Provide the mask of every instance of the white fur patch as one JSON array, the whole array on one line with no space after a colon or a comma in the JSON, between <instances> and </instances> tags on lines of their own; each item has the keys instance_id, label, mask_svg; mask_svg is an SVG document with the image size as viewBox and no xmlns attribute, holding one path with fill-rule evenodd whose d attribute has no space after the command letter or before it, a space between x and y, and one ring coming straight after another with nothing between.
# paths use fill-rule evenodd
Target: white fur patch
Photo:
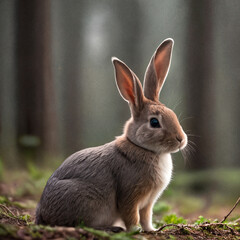
<instances>
[{"instance_id":1,"label":"white fur patch","mask_svg":"<svg viewBox=\"0 0 240 240\"><path fill-rule=\"evenodd\" d=\"M173 168L171 155L169 154L163 154L159 156L159 159L157 168L157 172L156 181L159 182L159 186L155 189L151 189L153 190L144 198L142 200L139 204L139 209L141 209L145 207L147 205L152 203L154 204L155 202L159 197L168 185L171 179L172 173L172 168Z\"/></svg>"}]
</instances>

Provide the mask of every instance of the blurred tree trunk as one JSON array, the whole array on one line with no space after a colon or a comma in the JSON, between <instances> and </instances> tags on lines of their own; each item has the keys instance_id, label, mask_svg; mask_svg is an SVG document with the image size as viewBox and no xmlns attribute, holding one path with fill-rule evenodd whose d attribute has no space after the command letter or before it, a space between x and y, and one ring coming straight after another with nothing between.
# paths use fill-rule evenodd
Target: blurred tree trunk
<instances>
[{"instance_id":1,"label":"blurred tree trunk","mask_svg":"<svg viewBox=\"0 0 240 240\"><path fill-rule=\"evenodd\" d=\"M15 43L15 31L14 33L15 25L15 1L0 1L0 27L1 31L0 40L0 102L0 164L3 159L4 163L14 167L17 157L16 134L16 121L15 117L16 113L15 82Z\"/></svg>"},{"instance_id":2,"label":"blurred tree trunk","mask_svg":"<svg viewBox=\"0 0 240 240\"><path fill-rule=\"evenodd\" d=\"M71 4L67 1L58 1L54 2L54 6L58 9L56 27L59 38L60 46L56 53L60 71L59 79L61 82L60 90L61 94L61 106L63 121L61 122L63 143L62 141L64 155L66 156L81 149L82 145L82 134L81 136L82 128L82 101L83 97L82 82L82 68L84 60L83 46L84 36L84 21L86 17L85 12L87 1L74 1L74 4Z\"/></svg>"},{"instance_id":3,"label":"blurred tree trunk","mask_svg":"<svg viewBox=\"0 0 240 240\"><path fill-rule=\"evenodd\" d=\"M196 1L189 0L189 16L187 28L187 36L186 43L187 41L186 70L186 80L185 87L187 92L188 100L187 99L188 115L192 118L190 126L191 133L198 136L192 140L196 145L195 149L196 149L190 160L190 168L195 169L201 169L208 168L213 164L214 143L213 136L215 125L213 120L214 116L214 88L212 76L213 62L213 41L212 36L213 26L212 14L213 8L212 6L213 2L208 0Z\"/></svg>"},{"instance_id":4,"label":"blurred tree trunk","mask_svg":"<svg viewBox=\"0 0 240 240\"><path fill-rule=\"evenodd\" d=\"M18 136L20 140L20 149L30 150L34 148L45 155L51 155L55 153L57 148L56 110L55 107L54 88L54 84L52 76L51 49L51 45L50 28L51 24L50 15L50 0L25 0L23 1L17 1L17 68L18 72L17 76L18 102L18 117L17 121L18 127Z\"/></svg>"}]
</instances>

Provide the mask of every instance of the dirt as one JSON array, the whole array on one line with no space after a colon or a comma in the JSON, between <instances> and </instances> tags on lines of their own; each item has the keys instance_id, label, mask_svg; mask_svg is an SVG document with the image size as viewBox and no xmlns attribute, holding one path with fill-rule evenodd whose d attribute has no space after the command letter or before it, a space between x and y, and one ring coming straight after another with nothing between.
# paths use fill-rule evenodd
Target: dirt
<instances>
[{"instance_id":1,"label":"dirt","mask_svg":"<svg viewBox=\"0 0 240 240\"><path fill-rule=\"evenodd\" d=\"M59 227L38 226L34 224L34 209L23 208L15 205L14 199L10 202L0 203L0 239L23 239L27 240L34 239L73 239L83 239L87 240L100 239L126 239L124 240L133 239L154 239L158 240L163 239L240 239L240 224L234 228L223 225L212 224L203 224L199 226L187 225L182 225L180 224L171 226L167 226L162 230L158 232L148 233L141 232L135 233L119 233L115 234L111 233L107 233L90 229ZM24 202L23 198L20 202Z\"/></svg>"},{"instance_id":2,"label":"dirt","mask_svg":"<svg viewBox=\"0 0 240 240\"><path fill-rule=\"evenodd\" d=\"M179 224L170 226L166 226L160 231L148 233L139 231L130 233L126 232L116 233L112 233L94 230L84 227L80 228L58 227L54 227L35 225L34 222L34 218L36 203L36 201L40 197L35 194L25 194L24 196L18 197L12 193L16 192L17 184L11 185L0 184L0 240L8 240L17 239L21 240L42 239L55 239L59 240L63 239L72 240L77 239L92 240L105 239L113 240L148 239L153 240L172 239L202 239L240 239L240 220L236 221L234 226L232 225L210 224L203 223L199 225L183 225Z\"/></svg>"}]
</instances>

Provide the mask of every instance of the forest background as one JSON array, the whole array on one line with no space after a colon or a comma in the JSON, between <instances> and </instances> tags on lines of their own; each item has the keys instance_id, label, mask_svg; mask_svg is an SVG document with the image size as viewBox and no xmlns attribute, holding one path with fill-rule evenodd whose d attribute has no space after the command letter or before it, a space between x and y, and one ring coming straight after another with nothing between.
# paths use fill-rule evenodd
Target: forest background
<instances>
[{"instance_id":1,"label":"forest background","mask_svg":"<svg viewBox=\"0 0 240 240\"><path fill-rule=\"evenodd\" d=\"M163 198L166 202L165 206L170 207L179 213L189 216L197 216L204 213L212 217L222 215L227 211L224 207L220 211L218 206L228 206L233 204L240 194L240 129L239 125L240 111L239 103L240 89L240 2L236 0L203 0L199 1L189 0L153 0L149 1L139 0L103 1L91 0L54 0L50 1L26 0L0 0L0 176L2 180L1 193L7 195L30 196L34 191L35 201L38 200L48 177L67 156L83 148L100 145L110 141L122 133L123 125L130 115L128 105L121 99L115 84L113 68L111 62L111 57L116 56L125 62L139 77L142 82L146 67L154 51L163 40L169 37L173 38L175 42L171 67L161 95L161 101L176 112L191 142L190 152L184 157L180 153L174 154L174 173L172 182ZM30 184L28 175L33 178ZM235 213L240 215L239 209Z\"/></svg>"}]
</instances>

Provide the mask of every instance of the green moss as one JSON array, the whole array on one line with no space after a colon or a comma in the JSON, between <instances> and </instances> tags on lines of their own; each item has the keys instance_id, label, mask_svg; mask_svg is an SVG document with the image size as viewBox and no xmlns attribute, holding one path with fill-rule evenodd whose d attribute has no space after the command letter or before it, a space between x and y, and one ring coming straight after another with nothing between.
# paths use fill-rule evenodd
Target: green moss
<instances>
[{"instance_id":1,"label":"green moss","mask_svg":"<svg viewBox=\"0 0 240 240\"><path fill-rule=\"evenodd\" d=\"M104 231L97 230L92 228L87 227L83 227L84 231L85 229L86 231L91 233L96 236L102 237L106 237L110 238L110 234Z\"/></svg>"},{"instance_id":2,"label":"green moss","mask_svg":"<svg viewBox=\"0 0 240 240\"><path fill-rule=\"evenodd\" d=\"M0 224L0 236L9 236L16 237L17 233L17 228L11 225Z\"/></svg>"},{"instance_id":3,"label":"green moss","mask_svg":"<svg viewBox=\"0 0 240 240\"><path fill-rule=\"evenodd\" d=\"M83 229L92 234L98 237L111 240L131 240L135 239L132 237L140 233L140 229L134 230L130 232L111 233L94 229L93 228L83 227Z\"/></svg>"}]
</instances>

